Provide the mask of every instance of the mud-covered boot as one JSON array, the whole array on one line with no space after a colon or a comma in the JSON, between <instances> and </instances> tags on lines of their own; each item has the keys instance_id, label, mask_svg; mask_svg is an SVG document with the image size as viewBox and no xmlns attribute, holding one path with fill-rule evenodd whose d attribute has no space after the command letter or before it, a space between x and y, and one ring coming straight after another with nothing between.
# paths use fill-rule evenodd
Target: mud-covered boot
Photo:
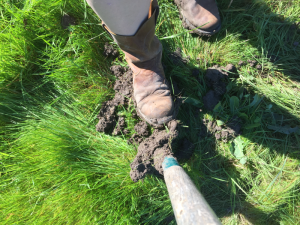
<instances>
[{"instance_id":1,"label":"mud-covered boot","mask_svg":"<svg viewBox=\"0 0 300 225\"><path fill-rule=\"evenodd\" d=\"M185 28L191 30L196 29L192 32L202 36L210 36L218 32L221 27L221 23L218 9L215 0L174 0L178 8L181 15L182 23Z\"/></svg>"},{"instance_id":2,"label":"mud-covered boot","mask_svg":"<svg viewBox=\"0 0 300 225\"><path fill-rule=\"evenodd\" d=\"M120 48L124 51L126 60L133 72L133 81L134 97L137 104L137 109L139 116L153 126L159 126L171 120L175 117L174 112L174 105L169 86L166 80L161 62L162 52L162 45L159 40L155 35L155 29L156 21L159 11L157 2L153 1L149 11L149 17L139 28L135 35L131 36L127 36L117 35L113 33L103 24L104 28L110 33Z\"/></svg>"}]
</instances>

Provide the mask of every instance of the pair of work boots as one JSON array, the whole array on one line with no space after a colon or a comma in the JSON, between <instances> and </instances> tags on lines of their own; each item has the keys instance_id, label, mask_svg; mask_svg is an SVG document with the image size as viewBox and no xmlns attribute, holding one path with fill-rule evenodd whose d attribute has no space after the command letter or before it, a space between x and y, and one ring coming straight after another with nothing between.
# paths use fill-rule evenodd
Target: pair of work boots
<instances>
[{"instance_id":1,"label":"pair of work boots","mask_svg":"<svg viewBox=\"0 0 300 225\"><path fill-rule=\"evenodd\" d=\"M170 88L166 81L164 71L161 63L162 51L162 45L159 40L155 35L155 27L159 11L157 0L152 0L150 6L148 18L139 28L135 35L131 36L127 36L117 35L113 33L103 24L104 28L110 33L120 48L124 51L126 60L133 73L133 81L134 97L137 104L137 110L140 117L151 125L157 127L162 125L173 119L175 116L174 103L171 95ZM174 0L178 8L181 15L184 27L193 30L195 34L210 36L220 30L221 24L218 9L215 0Z\"/></svg>"}]
</instances>

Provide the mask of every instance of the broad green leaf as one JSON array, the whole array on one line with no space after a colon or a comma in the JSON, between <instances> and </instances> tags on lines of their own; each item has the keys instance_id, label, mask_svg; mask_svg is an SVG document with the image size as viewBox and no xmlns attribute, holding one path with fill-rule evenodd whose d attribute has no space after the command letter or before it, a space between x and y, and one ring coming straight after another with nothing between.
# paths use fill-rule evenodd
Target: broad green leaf
<instances>
[{"instance_id":1,"label":"broad green leaf","mask_svg":"<svg viewBox=\"0 0 300 225\"><path fill-rule=\"evenodd\" d=\"M220 101L214 108L213 111L216 112L216 113L221 111L222 110L222 106Z\"/></svg>"},{"instance_id":2,"label":"broad green leaf","mask_svg":"<svg viewBox=\"0 0 300 225\"><path fill-rule=\"evenodd\" d=\"M237 159L241 159L244 156L243 151L243 143L244 143L240 136L238 136L234 141L235 146L234 153L234 154Z\"/></svg>"},{"instance_id":3,"label":"broad green leaf","mask_svg":"<svg viewBox=\"0 0 300 225\"><path fill-rule=\"evenodd\" d=\"M240 118L246 121L248 121L248 117L247 114L243 113L239 113L238 116Z\"/></svg>"},{"instance_id":4,"label":"broad green leaf","mask_svg":"<svg viewBox=\"0 0 300 225\"><path fill-rule=\"evenodd\" d=\"M216 121L218 126L221 126L225 124L223 121L219 120Z\"/></svg>"},{"instance_id":5,"label":"broad green leaf","mask_svg":"<svg viewBox=\"0 0 300 225\"><path fill-rule=\"evenodd\" d=\"M273 106L274 105L270 104L266 107L266 111L270 111Z\"/></svg>"},{"instance_id":6,"label":"broad green leaf","mask_svg":"<svg viewBox=\"0 0 300 225\"><path fill-rule=\"evenodd\" d=\"M226 91L228 92L232 89L233 85L233 83L231 81L226 87Z\"/></svg>"},{"instance_id":7,"label":"broad green leaf","mask_svg":"<svg viewBox=\"0 0 300 225\"><path fill-rule=\"evenodd\" d=\"M191 97L187 98L184 102L195 106L198 107L202 107L202 105L201 101L197 100L198 99L190 98Z\"/></svg>"},{"instance_id":8,"label":"broad green leaf","mask_svg":"<svg viewBox=\"0 0 300 225\"><path fill-rule=\"evenodd\" d=\"M247 162L247 158L244 154L243 152L244 144L243 139L242 141L241 136L238 136L234 141L233 143L232 141L232 144L230 148L231 153L239 160L241 164L245 164Z\"/></svg>"},{"instance_id":9,"label":"broad green leaf","mask_svg":"<svg viewBox=\"0 0 300 225\"><path fill-rule=\"evenodd\" d=\"M256 117L254 121L254 123L260 123L261 122L261 118L260 117Z\"/></svg>"},{"instance_id":10,"label":"broad green leaf","mask_svg":"<svg viewBox=\"0 0 300 225\"><path fill-rule=\"evenodd\" d=\"M262 124L260 123L255 123L253 124L249 124L244 127L246 129L251 129L257 127L258 127Z\"/></svg>"},{"instance_id":11,"label":"broad green leaf","mask_svg":"<svg viewBox=\"0 0 300 225\"><path fill-rule=\"evenodd\" d=\"M257 94L254 96L254 100L249 104L249 108L252 108L251 112L253 112L262 100L264 98L260 98Z\"/></svg>"},{"instance_id":12,"label":"broad green leaf","mask_svg":"<svg viewBox=\"0 0 300 225\"><path fill-rule=\"evenodd\" d=\"M233 95L230 99L230 108L233 115L237 110L239 106L239 101L238 97L234 96Z\"/></svg>"},{"instance_id":13,"label":"broad green leaf","mask_svg":"<svg viewBox=\"0 0 300 225\"><path fill-rule=\"evenodd\" d=\"M247 157L245 156L240 159L240 162L243 166L247 161Z\"/></svg>"}]
</instances>

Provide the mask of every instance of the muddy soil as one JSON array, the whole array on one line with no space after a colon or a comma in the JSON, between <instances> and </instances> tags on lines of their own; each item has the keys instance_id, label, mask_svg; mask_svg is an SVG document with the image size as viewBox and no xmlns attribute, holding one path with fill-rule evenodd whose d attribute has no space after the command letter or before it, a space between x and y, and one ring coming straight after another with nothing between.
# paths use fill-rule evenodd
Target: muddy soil
<instances>
[{"instance_id":1,"label":"muddy soil","mask_svg":"<svg viewBox=\"0 0 300 225\"><path fill-rule=\"evenodd\" d=\"M112 100L104 102L97 117L100 120L96 126L96 130L100 132L110 133L114 130L113 134L118 135L122 133L126 134L129 132L123 129L126 128L125 119L119 119L118 126L119 127L115 128L116 124L117 124L118 118L116 114L118 104L119 105L127 105L130 98L132 98L133 93L132 86L132 72L130 69L117 65L110 68L111 72L115 75L117 79L114 86L115 94L114 98Z\"/></svg>"},{"instance_id":2,"label":"muddy soil","mask_svg":"<svg viewBox=\"0 0 300 225\"><path fill-rule=\"evenodd\" d=\"M166 155L171 155L177 157L179 161L180 159L187 160L193 155L193 145L187 138L178 140L179 126L175 120L171 120L167 125L169 132L163 130L155 129L151 135L150 127L146 122L142 121L138 122L134 127L135 133L129 138L128 143L130 144L139 145L136 157L131 164L131 169L130 176L134 182L144 178L147 174L151 174L162 177L163 175L162 163ZM127 107L129 100L133 98L132 81L132 72L130 69L115 65L110 68L110 69L117 79L114 86L115 94L114 98L112 100L104 102L98 115L99 122L96 126L96 130L100 132L110 133L113 135L126 135L130 133L127 129L126 118L124 117L118 117L117 112L117 107L120 105ZM174 144L177 146L178 151L174 155L171 149ZM175 86L174 93L176 96L179 92Z\"/></svg>"},{"instance_id":3,"label":"muddy soil","mask_svg":"<svg viewBox=\"0 0 300 225\"><path fill-rule=\"evenodd\" d=\"M129 144L138 145L137 154L130 166L131 170L130 174L131 178L134 182L144 178L148 173L159 177L163 176L162 162L166 156L173 156L179 160L188 160L193 154L194 145L185 137L179 137L179 133L185 134L188 131L182 132L181 129L186 129L174 119L167 124L168 132L165 130L155 129L151 135L150 127L146 122L141 121L136 124L134 128L135 132L128 140ZM98 115L99 122L96 126L97 131L115 135L127 135L131 132L127 129L126 118L123 116L118 117L117 112L118 106L127 107L130 99L133 99L132 78L132 71L125 67L115 65L110 68L111 72L115 75L116 81L114 85L115 95L112 100L104 102ZM235 76L236 70L234 65L230 64L225 67L221 67L216 65L207 70L205 77L207 87L210 89L203 98L204 106L207 110L213 110L226 92L226 87L228 80L228 76ZM226 124L221 127L217 126L216 122L211 122L204 120L201 126L200 138L212 135L219 140L227 141L241 134L241 126L242 122L238 117L234 117ZM178 64L187 63L186 59L182 59L181 50L179 49L172 53L170 58L174 64ZM174 96L179 95L180 91L174 82ZM192 76L199 76L199 70L194 70ZM113 50L107 47L108 54L115 54ZM136 112L131 115L137 119Z\"/></svg>"},{"instance_id":4,"label":"muddy soil","mask_svg":"<svg viewBox=\"0 0 300 225\"><path fill-rule=\"evenodd\" d=\"M127 143L130 144L140 144L144 139L150 135L150 129L145 121L141 121L135 125L134 128L135 132L128 141Z\"/></svg>"},{"instance_id":5,"label":"muddy soil","mask_svg":"<svg viewBox=\"0 0 300 225\"><path fill-rule=\"evenodd\" d=\"M170 148L172 140L178 136L177 126L177 122L174 120L168 123L169 134L164 130L160 130L156 129L151 136L142 141L138 148L137 155L134 160L130 165L131 169L130 176L133 181L136 182L141 179L142 179L148 174L153 174L157 176L162 176L163 174L162 163L165 157L169 155L174 157L174 155Z\"/></svg>"},{"instance_id":6,"label":"muddy soil","mask_svg":"<svg viewBox=\"0 0 300 225\"><path fill-rule=\"evenodd\" d=\"M188 57L186 58L182 56L182 49L178 47L175 51L169 54L169 58L174 65L179 66L183 63L184 64L188 63L189 59Z\"/></svg>"},{"instance_id":7,"label":"muddy soil","mask_svg":"<svg viewBox=\"0 0 300 225\"><path fill-rule=\"evenodd\" d=\"M67 14L64 14L61 18L61 25L63 29L68 29L68 27L72 25L76 25L76 21L75 18Z\"/></svg>"},{"instance_id":8,"label":"muddy soil","mask_svg":"<svg viewBox=\"0 0 300 225\"><path fill-rule=\"evenodd\" d=\"M113 46L113 45L110 44L106 42L104 46L104 48L103 55L107 57L110 57L114 59L118 57L119 55L118 49L117 51Z\"/></svg>"},{"instance_id":9,"label":"muddy soil","mask_svg":"<svg viewBox=\"0 0 300 225\"><path fill-rule=\"evenodd\" d=\"M226 87L229 74L233 76L236 72L236 68L233 64L229 64L225 67L221 67L217 65L214 66L207 69L205 76L206 82L207 87L210 89L207 93L203 98L203 100L204 108L209 111L212 111L214 108L219 102L223 96L226 92Z\"/></svg>"},{"instance_id":10,"label":"muddy soil","mask_svg":"<svg viewBox=\"0 0 300 225\"><path fill-rule=\"evenodd\" d=\"M96 131L101 132L110 133L114 128L116 124L117 117L116 116L116 110L117 104L113 99L112 101L108 101L103 103L99 113L97 116L97 117L99 120L97 125L96 126Z\"/></svg>"}]
</instances>

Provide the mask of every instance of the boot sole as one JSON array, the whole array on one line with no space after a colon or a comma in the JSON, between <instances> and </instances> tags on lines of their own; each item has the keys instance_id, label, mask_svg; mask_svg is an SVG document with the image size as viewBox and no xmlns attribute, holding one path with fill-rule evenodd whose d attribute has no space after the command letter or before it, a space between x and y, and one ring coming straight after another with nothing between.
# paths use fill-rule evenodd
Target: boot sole
<instances>
[{"instance_id":1,"label":"boot sole","mask_svg":"<svg viewBox=\"0 0 300 225\"><path fill-rule=\"evenodd\" d=\"M200 36L207 36L209 37L215 34L220 31L221 27L221 23L214 29L212 30L214 31L208 31L202 30L196 27L192 24L181 14L182 16L182 23L185 23L186 24L188 28L186 29L193 30L189 33L194 33L199 35Z\"/></svg>"},{"instance_id":2,"label":"boot sole","mask_svg":"<svg viewBox=\"0 0 300 225\"><path fill-rule=\"evenodd\" d=\"M148 118L137 108L138 113L141 119L145 120L147 122L152 126L155 128L159 128L163 127L163 125L175 118L174 113L173 114L173 115L166 117L165 117L158 119L154 119Z\"/></svg>"},{"instance_id":3,"label":"boot sole","mask_svg":"<svg viewBox=\"0 0 300 225\"><path fill-rule=\"evenodd\" d=\"M189 30L194 30L189 33L194 33L199 35L200 36L207 36L209 37L215 34L220 31L221 27L221 21L219 24L216 28L211 31L206 31L198 28L198 29L184 17L180 6L180 1L174 0L176 1L174 1L178 8L180 15L180 17L182 21L183 27Z\"/></svg>"}]
</instances>

